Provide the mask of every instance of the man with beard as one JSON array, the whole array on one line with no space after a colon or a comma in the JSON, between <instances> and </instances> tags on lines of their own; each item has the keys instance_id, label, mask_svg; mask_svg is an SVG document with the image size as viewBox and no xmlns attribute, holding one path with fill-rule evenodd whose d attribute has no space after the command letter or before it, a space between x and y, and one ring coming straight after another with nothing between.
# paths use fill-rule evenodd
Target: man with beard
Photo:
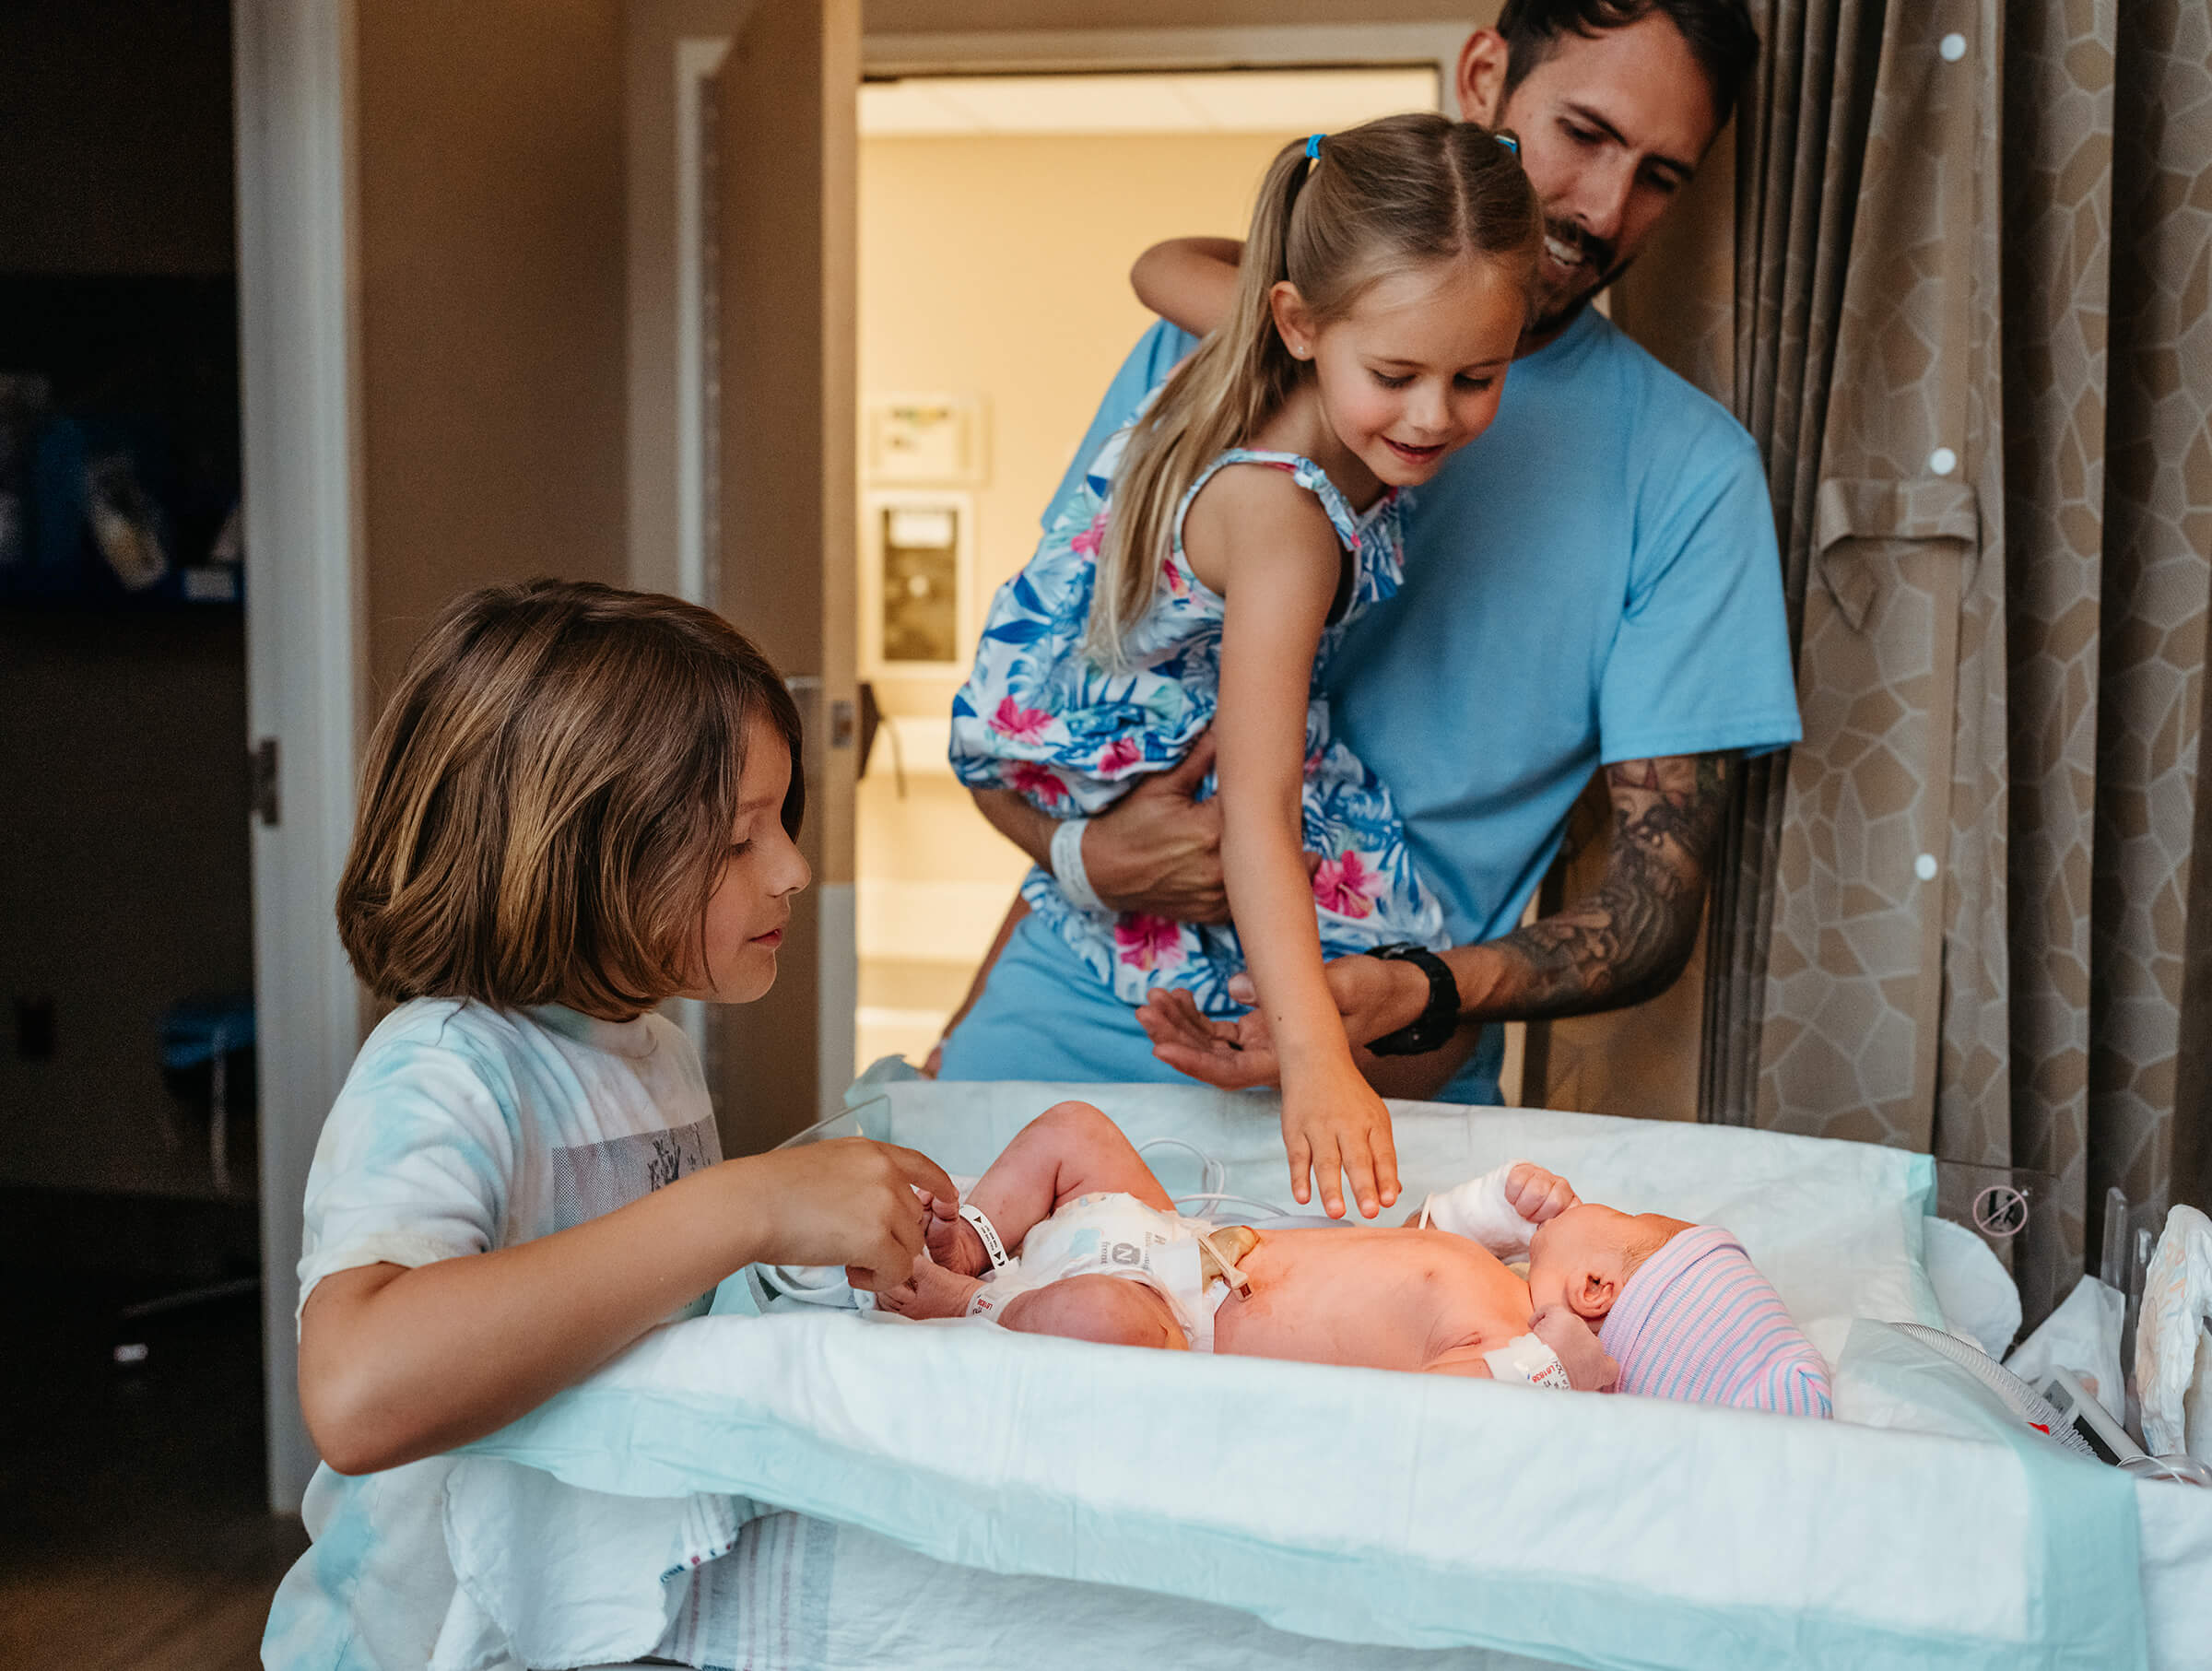
<instances>
[{"instance_id":1,"label":"man with beard","mask_svg":"<svg viewBox=\"0 0 2212 1671\"><path fill-rule=\"evenodd\" d=\"M1771 512L1755 444L1724 411L1661 367L1587 304L1635 258L1727 120L1759 46L1743 0L1508 0L1498 23L1466 41L1455 74L1462 117L1513 133L1547 222L1532 313L1492 428L1412 499L1402 592L1357 624L1325 676L1335 729L1394 792L1416 861L1444 900L1452 949L1343 958L1328 969L1344 1021L1379 1089L1465 1102L1496 1101L1501 1020L1570 1015L1640 1002L1671 985L1692 952L1734 760L1799 736ZM1012 920L941 1052L942 1077L1095 1082L1191 1076L1228 1088L1274 1083L1277 1065L1264 1017L1203 1017L1183 993L1159 994L1135 1016L1072 974L1072 954L1034 924ZM1039 865L1079 867L1108 907L1194 922L1225 917L1216 809L1195 797L1210 759L1205 741L1179 769L1147 780L1069 841L1053 820L1010 792L977 792L978 806ZM1602 765L1613 809L1606 877L1594 893L1524 927L1515 924L1559 847L1570 806ZM1141 340L1106 396L1062 491L1196 340L1164 322ZM1230 261L1237 244L1185 241Z\"/></svg>"}]
</instances>

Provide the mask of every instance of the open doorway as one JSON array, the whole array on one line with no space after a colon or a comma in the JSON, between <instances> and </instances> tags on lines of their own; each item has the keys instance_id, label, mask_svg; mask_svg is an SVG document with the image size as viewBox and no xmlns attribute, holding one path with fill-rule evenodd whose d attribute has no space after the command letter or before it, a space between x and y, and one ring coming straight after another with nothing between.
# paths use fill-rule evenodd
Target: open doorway
<instances>
[{"instance_id":1,"label":"open doorway","mask_svg":"<svg viewBox=\"0 0 2212 1671\"><path fill-rule=\"evenodd\" d=\"M103 1664L235 1663L251 1652L269 1590L305 1541L297 1523L270 1520L265 1450L254 987L246 556L240 518L241 420L231 12L228 6L122 0L102 6L9 7L0 24L0 102L10 134L0 169L0 1247L8 1373L1 1377L0 1612L76 1659L98 1635Z\"/></svg>"},{"instance_id":2,"label":"open doorway","mask_svg":"<svg viewBox=\"0 0 2212 1671\"><path fill-rule=\"evenodd\" d=\"M1401 65L905 76L867 82L860 101L860 667L884 715L859 785L856 811L857 1066L894 1053L921 1063L959 1003L1028 865L983 820L946 765L949 709L993 592L1030 557L1044 512L1118 364L1151 320L1127 287L1129 264L1148 243L1179 233L1243 234L1258 179L1286 139L1441 101L1438 67L1432 60Z\"/></svg>"}]
</instances>

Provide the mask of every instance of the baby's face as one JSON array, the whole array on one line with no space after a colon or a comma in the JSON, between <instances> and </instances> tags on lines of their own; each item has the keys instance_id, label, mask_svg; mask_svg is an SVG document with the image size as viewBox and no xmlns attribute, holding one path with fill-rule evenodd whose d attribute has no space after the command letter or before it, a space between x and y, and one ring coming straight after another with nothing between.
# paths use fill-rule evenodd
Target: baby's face
<instances>
[{"instance_id":1,"label":"baby's face","mask_svg":"<svg viewBox=\"0 0 2212 1671\"><path fill-rule=\"evenodd\" d=\"M1536 1309L1562 1303L1594 1324L1608 1313L1630 1276L1660 1243L1688 1225L1654 1213L1632 1216L1595 1203L1582 1203L1537 1227L1532 1236L1529 1272L1530 1299Z\"/></svg>"}]
</instances>

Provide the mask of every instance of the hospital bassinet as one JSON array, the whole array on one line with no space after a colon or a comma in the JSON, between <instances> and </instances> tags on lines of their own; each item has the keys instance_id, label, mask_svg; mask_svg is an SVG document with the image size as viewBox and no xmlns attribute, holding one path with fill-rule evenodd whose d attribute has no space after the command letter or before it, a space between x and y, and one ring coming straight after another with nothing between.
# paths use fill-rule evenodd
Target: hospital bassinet
<instances>
[{"instance_id":1,"label":"hospital bassinet","mask_svg":"<svg viewBox=\"0 0 2212 1671\"><path fill-rule=\"evenodd\" d=\"M744 1280L724 1284L715 1316L663 1329L601 1374L477 1446L454 1476L445 1524L468 1618L447 1634L478 1649L440 1671L643 1661L757 1666L1330 1666L1362 1671L1570 1665L2204 1665L2212 1651L2212 1491L2136 1481L2063 1453L1976 1396L1971 1378L1884 1323L1943 1324L1923 1260L1931 1163L1894 1150L1741 1130L1527 1111L1399 1106L1401 1167L1412 1195L1525 1154L1566 1174L1587 1197L1725 1224L1743 1240L1836 1371L1837 1422L1316 1366L1127 1351L960 1325L914 1324L808 1308L760 1318ZM855 1088L848 1112L808 1137L859 1132L915 1145L957 1171L978 1172L1031 1115L1069 1094L1096 1101L1139 1140L1177 1136L1220 1162L1229 1191L1277 1199L1282 1165L1271 1100L1185 1088L941 1085L877 1074ZM1199 1159L1168 1148L1150 1157L1172 1191L1203 1187Z\"/></svg>"}]
</instances>

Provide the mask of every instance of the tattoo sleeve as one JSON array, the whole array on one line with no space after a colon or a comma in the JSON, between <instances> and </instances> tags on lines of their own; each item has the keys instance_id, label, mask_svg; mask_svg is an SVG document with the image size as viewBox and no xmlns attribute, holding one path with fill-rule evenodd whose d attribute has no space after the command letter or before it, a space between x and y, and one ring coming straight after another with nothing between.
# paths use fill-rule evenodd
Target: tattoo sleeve
<instances>
[{"instance_id":1,"label":"tattoo sleeve","mask_svg":"<svg viewBox=\"0 0 2212 1671\"><path fill-rule=\"evenodd\" d=\"M1641 1003L1665 991L1679 976L1693 949L1702 912L1708 870L1725 808L1733 755L1716 753L1620 762L1606 769L1612 822L1605 874L1596 892L1477 950L1488 953L1489 985L1472 1011L1490 1019L1540 1018L1593 1012Z\"/></svg>"}]
</instances>

